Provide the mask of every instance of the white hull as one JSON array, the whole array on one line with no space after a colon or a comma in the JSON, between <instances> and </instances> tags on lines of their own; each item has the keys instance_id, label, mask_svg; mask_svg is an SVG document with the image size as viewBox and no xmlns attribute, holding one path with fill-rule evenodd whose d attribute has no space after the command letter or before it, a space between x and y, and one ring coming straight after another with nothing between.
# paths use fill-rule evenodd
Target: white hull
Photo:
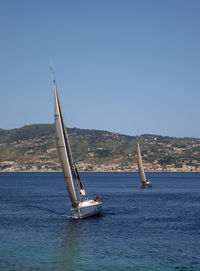
<instances>
[{"instance_id":1,"label":"white hull","mask_svg":"<svg viewBox=\"0 0 200 271\"><path fill-rule=\"evenodd\" d=\"M90 216L94 216L95 215L100 214L100 213L102 209L102 202L98 201L94 201L94 200L89 199L82 202L80 202L78 207L76 208L72 208L71 210L73 214L73 217L78 219L79 218L85 218Z\"/></svg>"},{"instance_id":2,"label":"white hull","mask_svg":"<svg viewBox=\"0 0 200 271\"><path fill-rule=\"evenodd\" d=\"M148 188L149 186L149 189L152 185L151 186L151 181L147 180L146 181L145 183L142 183L142 188Z\"/></svg>"}]
</instances>

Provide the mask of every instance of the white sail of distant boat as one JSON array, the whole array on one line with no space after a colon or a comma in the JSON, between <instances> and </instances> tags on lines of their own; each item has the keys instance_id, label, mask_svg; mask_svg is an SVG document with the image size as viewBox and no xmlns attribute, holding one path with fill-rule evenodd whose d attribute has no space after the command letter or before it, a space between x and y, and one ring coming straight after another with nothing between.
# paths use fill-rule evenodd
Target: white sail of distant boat
<instances>
[{"instance_id":1,"label":"white sail of distant boat","mask_svg":"<svg viewBox=\"0 0 200 271\"><path fill-rule=\"evenodd\" d=\"M55 125L56 135L57 149L59 158L64 176L65 181L68 192L71 202L72 206L71 210L75 218L82 218L99 214L102 208L102 203L100 198L96 196L95 200L89 199L86 193L80 180L79 174L73 159L68 136L62 113L58 95L56 82L54 72L52 68L51 68L54 84L54 95L55 109L54 107L55 113ZM77 198L76 189L78 192L79 199ZM75 185L73 184L75 180Z\"/></svg>"},{"instance_id":2,"label":"white sail of distant boat","mask_svg":"<svg viewBox=\"0 0 200 271\"><path fill-rule=\"evenodd\" d=\"M142 159L141 155L140 146L139 142L137 142L137 160L139 172L140 174L142 187L150 187L151 185L151 181L146 179L146 176L144 170Z\"/></svg>"}]
</instances>

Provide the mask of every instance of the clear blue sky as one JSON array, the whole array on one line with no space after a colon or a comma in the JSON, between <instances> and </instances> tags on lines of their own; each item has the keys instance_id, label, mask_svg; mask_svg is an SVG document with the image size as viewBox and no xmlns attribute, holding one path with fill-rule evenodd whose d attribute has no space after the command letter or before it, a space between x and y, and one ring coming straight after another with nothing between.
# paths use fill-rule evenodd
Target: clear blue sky
<instances>
[{"instance_id":1,"label":"clear blue sky","mask_svg":"<svg viewBox=\"0 0 200 271\"><path fill-rule=\"evenodd\" d=\"M67 127L71 127L106 130L132 135L138 135L147 133L181 137L188 136L200 137L200 0L184 0L83 0L0 0L0 7L0 111L0 128L7 129L22 127L27 124L40 123L53 123L53 85L49 67L52 57L61 102Z\"/></svg>"}]
</instances>

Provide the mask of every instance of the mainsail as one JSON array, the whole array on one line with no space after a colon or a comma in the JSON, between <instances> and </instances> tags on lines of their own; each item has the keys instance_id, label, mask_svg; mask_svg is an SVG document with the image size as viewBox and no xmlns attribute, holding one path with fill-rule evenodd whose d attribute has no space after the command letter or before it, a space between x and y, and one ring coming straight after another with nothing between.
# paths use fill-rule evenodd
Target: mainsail
<instances>
[{"instance_id":1,"label":"mainsail","mask_svg":"<svg viewBox=\"0 0 200 271\"><path fill-rule=\"evenodd\" d=\"M70 150L68 137L62 114L61 108L58 96L56 83L54 73L52 68L51 68L54 84L54 97L55 105L54 109L55 119L55 123L56 137L57 147L58 153L66 184L70 199L72 203L72 207L77 205L77 198L73 182L71 170L73 162L71 154L71 150Z\"/></svg>"},{"instance_id":2,"label":"mainsail","mask_svg":"<svg viewBox=\"0 0 200 271\"><path fill-rule=\"evenodd\" d=\"M142 185L143 184L147 183L146 182L146 178L143 166L141 155L140 146L138 141L137 144L137 159L139 171L141 178Z\"/></svg>"}]
</instances>

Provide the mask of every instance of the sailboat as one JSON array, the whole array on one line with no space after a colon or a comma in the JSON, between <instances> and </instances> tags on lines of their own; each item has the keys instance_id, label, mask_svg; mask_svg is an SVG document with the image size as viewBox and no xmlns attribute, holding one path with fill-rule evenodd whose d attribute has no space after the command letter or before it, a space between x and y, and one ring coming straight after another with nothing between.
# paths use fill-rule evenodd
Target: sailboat
<instances>
[{"instance_id":1,"label":"sailboat","mask_svg":"<svg viewBox=\"0 0 200 271\"><path fill-rule=\"evenodd\" d=\"M59 158L64 176L65 181L72 207L70 208L74 218L83 218L99 214L102 209L102 202L100 197L96 196L94 200L93 199L89 199L80 179L79 174L73 159L68 136L62 113L58 95L56 82L54 72L52 66L51 69L54 85L54 106L56 138L57 148Z\"/></svg>"},{"instance_id":2,"label":"sailboat","mask_svg":"<svg viewBox=\"0 0 200 271\"><path fill-rule=\"evenodd\" d=\"M141 179L142 188L152 187L151 186L151 181L146 179L146 175L145 174L142 160L141 156L140 145L138 141L137 144L137 159L138 167Z\"/></svg>"}]
</instances>

